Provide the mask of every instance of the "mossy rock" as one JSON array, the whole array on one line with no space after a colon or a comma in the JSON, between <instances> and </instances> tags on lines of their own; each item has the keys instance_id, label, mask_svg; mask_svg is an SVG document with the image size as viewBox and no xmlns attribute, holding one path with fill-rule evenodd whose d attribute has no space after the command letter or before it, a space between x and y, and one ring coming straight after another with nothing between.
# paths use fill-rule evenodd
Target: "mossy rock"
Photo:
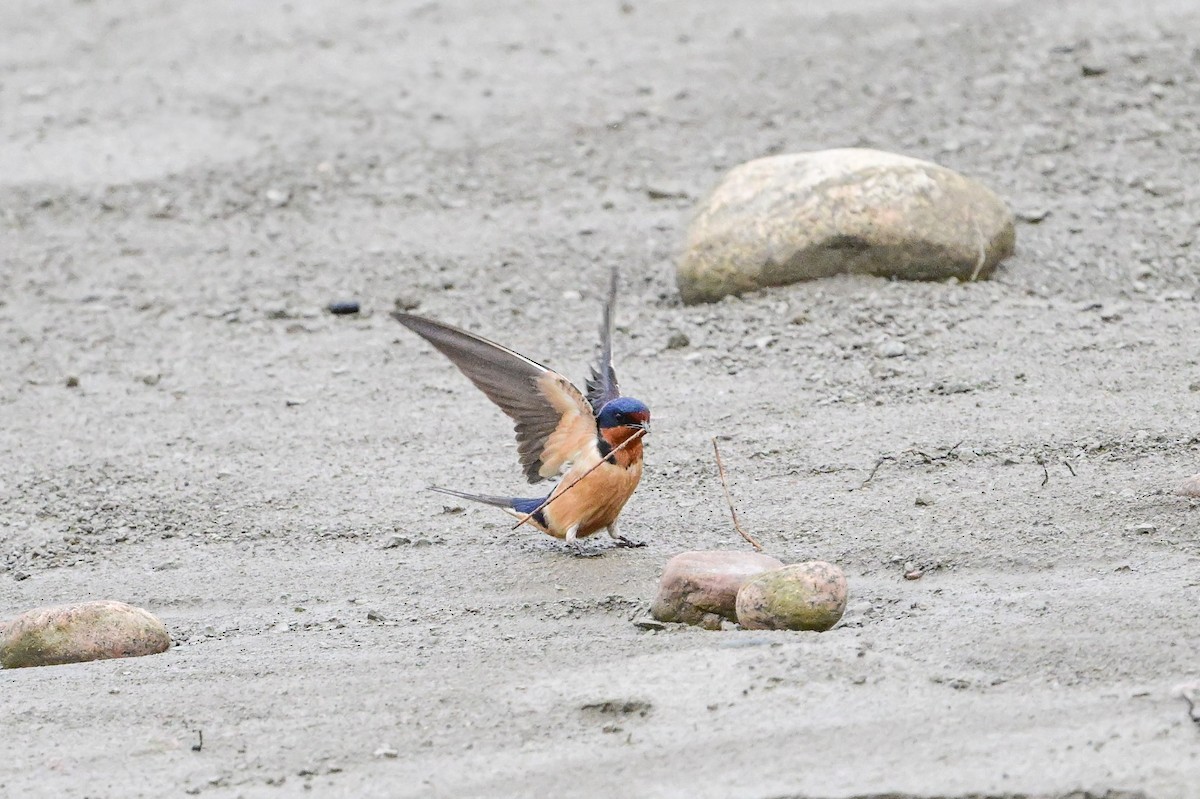
<instances>
[{"instance_id":1,"label":"mossy rock","mask_svg":"<svg viewBox=\"0 0 1200 799\"><path fill-rule=\"evenodd\" d=\"M736 603L738 623L745 629L775 629L825 631L836 625L844 613L848 598L848 585L844 573L837 566L821 561L808 561L757 575L746 582L738 593Z\"/></svg>"},{"instance_id":2,"label":"mossy rock","mask_svg":"<svg viewBox=\"0 0 1200 799\"><path fill-rule=\"evenodd\" d=\"M118 601L104 600L41 608L29 611L4 624L0 631L0 668L15 668L54 665L112 658L136 657L163 652L171 646L170 636L162 623L147 611Z\"/></svg>"}]
</instances>

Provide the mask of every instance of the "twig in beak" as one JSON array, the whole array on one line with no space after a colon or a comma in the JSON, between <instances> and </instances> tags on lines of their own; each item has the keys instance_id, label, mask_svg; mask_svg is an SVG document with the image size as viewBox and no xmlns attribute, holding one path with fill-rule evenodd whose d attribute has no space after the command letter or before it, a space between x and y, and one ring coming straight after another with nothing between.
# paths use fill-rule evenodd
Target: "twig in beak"
<instances>
[{"instance_id":1,"label":"twig in beak","mask_svg":"<svg viewBox=\"0 0 1200 799\"><path fill-rule=\"evenodd\" d=\"M523 517L511 529L515 530L525 524L535 515L545 508L555 500L573 489L601 465L605 463L608 457L620 451L633 442L641 439L647 432L646 428L641 428L619 445L611 450L608 454L571 484L556 494L552 494L536 508Z\"/></svg>"}]
</instances>

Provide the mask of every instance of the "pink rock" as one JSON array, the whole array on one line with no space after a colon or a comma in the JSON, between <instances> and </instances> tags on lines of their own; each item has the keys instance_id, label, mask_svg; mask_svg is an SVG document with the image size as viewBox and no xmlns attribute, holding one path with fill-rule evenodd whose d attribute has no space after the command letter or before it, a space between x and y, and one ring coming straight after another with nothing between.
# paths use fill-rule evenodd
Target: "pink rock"
<instances>
[{"instance_id":1,"label":"pink rock","mask_svg":"<svg viewBox=\"0 0 1200 799\"><path fill-rule=\"evenodd\" d=\"M170 637L162 623L149 612L121 602L105 600L42 608L29 611L6 623L0 633L0 668L15 668L62 664L112 658L134 657L164 652L171 645Z\"/></svg>"},{"instance_id":2,"label":"pink rock","mask_svg":"<svg viewBox=\"0 0 1200 799\"><path fill-rule=\"evenodd\" d=\"M718 630L723 619L736 620L736 600L739 589L750 578L760 573L782 568L783 563L775 558L758 553L731 551L696 551L683 553L672 558L666 564L660 583L659 592L651 608L651 615L659 621L687 623Z\"/></svg>"},{"instance_id":3,"label":"pink rock","mask_svg":"<svg viewBox=\"0 0 1200 799\"><path fill-rule=\"evenodd\" d=\"M1185 480L1177 492L1185 497L1200 498L1200 473Z\"/></svg>"}]
</instances>

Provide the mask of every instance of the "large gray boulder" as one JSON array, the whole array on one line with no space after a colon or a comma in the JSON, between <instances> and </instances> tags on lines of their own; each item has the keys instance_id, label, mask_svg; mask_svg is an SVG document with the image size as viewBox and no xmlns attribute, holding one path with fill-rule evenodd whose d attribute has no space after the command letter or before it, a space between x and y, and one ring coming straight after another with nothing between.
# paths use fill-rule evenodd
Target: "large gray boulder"
<instances>
[{"instance_id":1,"label":"large gray boulder","mask_svg":"<svg viewBox=\"0 0 1200 799\"><path fill-rule=\"evenodd\" d=\"M690 227L676 275L684 303L712 302L730 294L846 273L924 280L986 278L1015 248L1014 216L1003 201L985 186L945 167L905 156L868 149L839 149L769 157L748 162L731 170L703 204Z\"/></svg>"}]
</instances>

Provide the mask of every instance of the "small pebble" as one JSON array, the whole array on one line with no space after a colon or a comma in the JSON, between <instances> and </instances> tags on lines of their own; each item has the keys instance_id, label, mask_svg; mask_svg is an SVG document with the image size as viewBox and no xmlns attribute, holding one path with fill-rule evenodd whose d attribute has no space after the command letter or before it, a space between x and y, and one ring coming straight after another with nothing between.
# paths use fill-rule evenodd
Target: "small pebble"
<instances>
[{"instance_id":1,"label":"small pebble","mask_svg":"<svg viewBox=\"0 0 1200 799\"><path fill-rule=\"evenodd\" d=\"M1157 526L1149 523L1137 524L1131 528L1131 531L1137 534L1151 534L1157 531Z\"/></svg>"},{"instance_id":2,"label":"small pebble","mask_svg":"<svg viewBox=\"0 0 1200 799\"><path fill-rule=\"evenodd\" d=\"M904 343L896 340L887 340L880 344L876 350L881 357L890 358L905 356L907 350Z\"/></svg>"},{"instance_id":3,"label":"small pebble","mask_svg":"<svg viewBox=\"0 0 1200 799\"><path fill-rule=\"evenodd\" d=\"M291 201L291 193L288 189L272 188L265 191L265 197L268 203L272 206L278 208L286 206Z\"/></svg>"},{"instance_id":4,"label":"small pebble","mask_svg":"<svg viewBox=\"0 0 1200 799\"><path fill-rule=\"evenodd\" d=\"M383 746L375 750L373 754L374 757L379 758L393 759L398 758L400 752L387 746Z\"/></svg>"},{"instance_id":5,"label":"small pebble","mask_svg":"<svg viewBox=\"0 0 1200 799\"><path fill-rule=\"evenodd\" d=\"M673 350L687 348L690 344L690 340L688 336L681 332L676 332L670 336L666 344L666 349Z\"/></svg>"},{"instance_id":6,"label":"small pebble","mask_svg":"<svg viewBox=\"0 0 1200 799\"><path fill-rule=\"evenodd\" d=\"M689 195L687 191L679 186L667 185L652 185L646 187L646 193L648 198L654 200L681 199L688 199Z\"/></svg>"},{"instance_id":7,"label":"small pebble","mask_svg":"<svg viewBox=\"0 0 1200 799\"><path fill-rule=\"evenodd\" d=\"M354 300L334 300L329 303L327 307L328 311L335 315L347 315L358 314L360 311L360 305L358 301Z\"/></svg>"},{"instance_id":8,"label":"small pebble","mask_svg":"<svg viewBox=\"0 0 1200 799\"><path fill-rule=\"evenodd\" d=\"M78 377L73 375L66 377L65 384L66 388L76 388L80 386L80 381Z\"/></svg>"},{"instance_id":9,"label":"small pebble","mask_svg":"<svg viewBox=\"0 0 1200 799\"><path fill-rule=\"evenodd\" d=\"M1186 479L1180 487L1178 493L1183 496L1194 498L1200 498L1200 474L1198 474Z\"/></svg>"}]
</instances>

